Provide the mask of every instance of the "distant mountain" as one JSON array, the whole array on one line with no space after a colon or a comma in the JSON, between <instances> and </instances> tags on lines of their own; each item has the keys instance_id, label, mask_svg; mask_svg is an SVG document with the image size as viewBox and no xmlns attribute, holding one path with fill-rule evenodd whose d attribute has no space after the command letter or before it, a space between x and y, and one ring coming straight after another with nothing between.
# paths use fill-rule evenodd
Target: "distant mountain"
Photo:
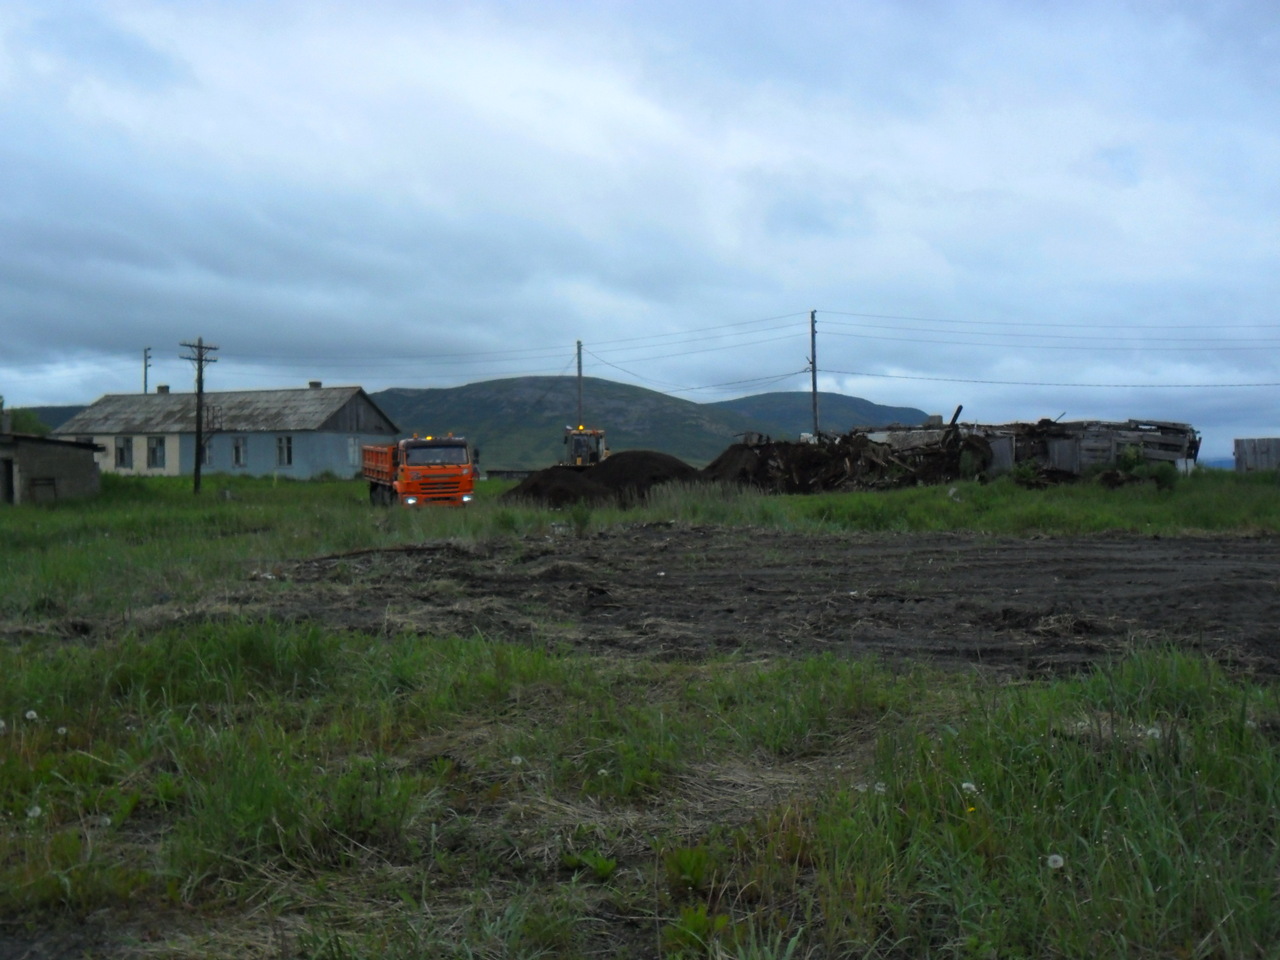
<instances>
[{"instance_id":1,"label":"distant mountain","mask_svg":"<svg viewBox=\"0 0 1280 960\"><path fill-rule=\"evenodd\" d=\"M773 428L762 431L778 437L793 437L813 430L812 394L807 392L772 392L709 404L705 406L731 411ZM845 433L854 427L883 427L891 424L918 425L924 422L927 413L915 408L882 406L867 400L834 393L818 392L818 417L820 429L825 433Z\"/></svg>"},{"instance_id":2,"label":"distant mountain","mask_svg":"<svg viewBox=\"0 0 1280 960\"><path fill-rule=\"evenodd\" d=\"M405 433L433 434L451 432L472 438L482 450L482 464L493 469L533 469L556 463L563 454L563 431L577 416L577 381L576 377L525 377L486 381L452 388L392 388L369 395ZM778 439L792 439L812 429L811 394L804 392L776 392L705 404L675 398L656 391L596 378L583 378L583 414L586 426L604 428L611 450L644 449L663 451L696 466L707 464L745 432L764 433ZM831 393L819 393L819 421L824 432L845 432L853 426L882 426L891 423L916 424L923 421L925 412L914 408L880 406L864 399ZM85 406L25 407L52 429L57 429Z\"/></svg>"},{"instance_id":3,"label":"distant mountain","mask_svg":"<svg viewBox=\"0 0 1280 960\"><path fill-rule=\"evenodd\" d=\"M451 432L471 438L482 450L482 463L490 469L527 469L548 466L562 457L564 427L572 425L577 415L577 380L573 377L524 377L480 382L452 388L394 388L370 394L373 400L404 432L426 434ZM583 425L605 429L610 449L649 449L667 453L698 466L713 459L745 432L767 433L777 438L794 438L812 427L809 393L776 393L711 404L699 404L643 388L595 378L583 379ZM833 394L820 394L820 421L824 430L844 432L854 425L882 425L893 422L918 423L924 419L923 410L881 407L864 400Z\"/></svg>"},{"instance_id":4,"label":"distant mountain","mask_svg":"<svg viewBox=\"0 0 1280 960\"><path fill-rule=\"evenodd\" d=\"M51 430L55 430L72 417L83 410L86 405L71 405L69 406L46 406L21 408L32 413Z\"/></svg>"}]
</instances>

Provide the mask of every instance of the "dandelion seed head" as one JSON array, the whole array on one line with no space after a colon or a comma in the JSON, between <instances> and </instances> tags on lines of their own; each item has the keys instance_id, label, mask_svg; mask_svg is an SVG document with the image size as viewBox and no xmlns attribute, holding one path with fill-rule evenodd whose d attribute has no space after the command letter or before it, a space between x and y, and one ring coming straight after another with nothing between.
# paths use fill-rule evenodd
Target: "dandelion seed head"
<instances>
[{"instance_id":1,"label":"dandelion seed head","mask_svg":"<svg viewBox=\"0 0 1280 960\"><path fill-rule=\"evenodd\" d=\"M68 728L64 726L57 727L57 734L61 736L66 736L68 732Z\"/></svg>"},{"instance_id":2,"label":"dandelion seed head","mask_svg":"<svg viewBox=\"0 0 1280 960\"><path fill-rule=\"evenodd\" d=\"M42 812L42 808L38 805L33 805L26 810L28 819L35 819L41 816Z\"/></svg>"},{"instance_id":3,"label":"dandelion seed head","mask_svg":"<svg viewBox=\"0 0 1280 960\"><path fill-rule=\"evenodd\" d=\"M864 793L868 790L867 784L863 783L857 783L855 786L855 790L860 793Z\"/></svg>"},{"instance_id":4,"label":"dandelion seed head","mask_svg":"<svg viewBox=\"0 0 1280 960\"><path fill-rule=\"evenodd\" d=\"M961 784L962 791L968 794L975 794L979 792L977 787L973 782L966 781Z\"/></svg>"},{"instance_id":5,"label":"dandelion seed head","mask_svg":"<svg viewBox=\"0 0 1280 960\"><path fill-rule=\"evenodd\" d=\"M27 710L24 716L26 720L30 721L34 721L38 719L38 713L34 710Z\"/></svg>"},{"instance_id":6,"label":"dandelion seed head","mask_svg":"<svg viewBox=\"0 0 1280 960\"><path fill-rule=\"evenodd\" d=\"M1147 729L1145 733L1148 738L1157 740L1161 738L1162 733L1159 727L1154 726Z\"/></svg>"},{"instance_id":7,"label":"dandelion seed head","mask_svg":"<svg viewBox=\"0 0 1280 960\"><path fill-rule=\"evenodd\" d=\"M518 755L514 755L511 759L511 764L515 766L523 765L524 759Z\"/></svg>"},{"instance_id":8,"label":"dandelion seed head","mask_svg":"<svg viewBox=\"0 0 1280 960\"><path fill-rule=\"evenodd\" d=\"M1056 854L1052 854L1047 857L1047 864L1050 869L1055 870L1062 869L1065 863L1063 856Z\"/></svg>"},{"instance_id":9,"label":"dandelion seed head","mask_svg":"<svg viewBox=\"0 0 1280 960\"><path fill-rule=\"evenodd\" d=\"M885 794L887 790L887 787L885 783L881 781L877 781L874 785L874 789L877 794Z\"/></svg>"}]
</instances>

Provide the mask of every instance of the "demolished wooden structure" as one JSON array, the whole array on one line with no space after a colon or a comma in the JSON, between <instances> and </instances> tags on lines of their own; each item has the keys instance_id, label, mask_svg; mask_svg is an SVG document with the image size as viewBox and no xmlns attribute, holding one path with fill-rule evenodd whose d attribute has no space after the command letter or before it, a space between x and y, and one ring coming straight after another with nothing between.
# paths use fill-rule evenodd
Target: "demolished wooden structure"
<instances>
[{"instance_id":1,"label":"demolished wooden structure","mask_svg":"<svg viewBox=\"0 0 1280 960\"><path fill-rule=\"evenodd\" d=\"M955 418L947 426L871 428L856 428L845 434L812 436L801 442L784 442L756 436L726 449L703 473L712 479L750 484L775 493L819 492L846 489L875 489L946 483L961 479L996 476L1027 464L1040 476L1064 481L1128 458L1148 463L1194 461L1199 453L1200 435L1189 424L1132 420L1121 422L1081 421L1064 423L1050 420L992 426L958 423Z\"/></svg>"}]
</instances>

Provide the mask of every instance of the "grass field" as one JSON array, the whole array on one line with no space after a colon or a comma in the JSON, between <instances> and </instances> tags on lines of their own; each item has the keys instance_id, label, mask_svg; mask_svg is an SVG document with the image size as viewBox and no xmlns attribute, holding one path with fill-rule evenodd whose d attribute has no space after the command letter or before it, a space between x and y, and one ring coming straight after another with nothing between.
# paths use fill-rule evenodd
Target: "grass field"
<instances>
[{"instance_id":1,"label":"grass field","mask_svg":"<svg viewBox=\"0 0 1280 960\"><path fill-rule=\"evenodd\" d=\"M1009 483L791 499L693 488L660 492L643 510L545 510L500 503L501 484L486 483L473 510L370 510L360 484L209 480L199 500L184 482L111 480L98 501L0 513L0 922L0 945L109 945L121 956L338 957L1274 957L1280 938L1280 699L1275 688L1226 675L1215 663L1155 643L1081 677L1031 683L825 657L677 662L591 656L489 636L443 637L254 620L156 625L135 615L158 604L188 605L300 558L438 539L582 536L602 527L644 522L770 526L787 530L970 531L997 534L1130 532L1166 536L1209 531L1269 536L1280 528L1280 489L1274 478L1207 473L1184 478L1173 488L1076 486L1029 492Z\"/></svg>"}]
</instances>

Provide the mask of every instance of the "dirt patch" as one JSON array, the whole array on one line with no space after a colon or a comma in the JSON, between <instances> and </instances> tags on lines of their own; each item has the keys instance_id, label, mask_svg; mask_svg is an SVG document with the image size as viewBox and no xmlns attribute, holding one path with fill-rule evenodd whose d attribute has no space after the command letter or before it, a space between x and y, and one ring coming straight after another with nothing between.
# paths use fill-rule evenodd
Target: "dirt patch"
<instances>
[{"instance_id":1,"label":"dirt patch","mask_svg":"<svg viewBox=\"0 0 1280 960\"><path fill-rule=\"evenodd\" d=\"M1209 653L1235 668L1261 675L1280 676L1280 538L1158 538L1127 536L1017 539L938 534L823 536L772 531L644 525L578 538L571 535L464 545L437 543L302 562L282 570L292 589L283 593L252 582L230 601L240 614L321 621L332 627L371 631L410 629L442 635L475 635L633 656L695 660L734 651L755 655L805 656L817 653L925 660L943 664L980 664L1029 676L1070 670L1150 640L1167 640Z\"/></svg>"}]
</instances>

